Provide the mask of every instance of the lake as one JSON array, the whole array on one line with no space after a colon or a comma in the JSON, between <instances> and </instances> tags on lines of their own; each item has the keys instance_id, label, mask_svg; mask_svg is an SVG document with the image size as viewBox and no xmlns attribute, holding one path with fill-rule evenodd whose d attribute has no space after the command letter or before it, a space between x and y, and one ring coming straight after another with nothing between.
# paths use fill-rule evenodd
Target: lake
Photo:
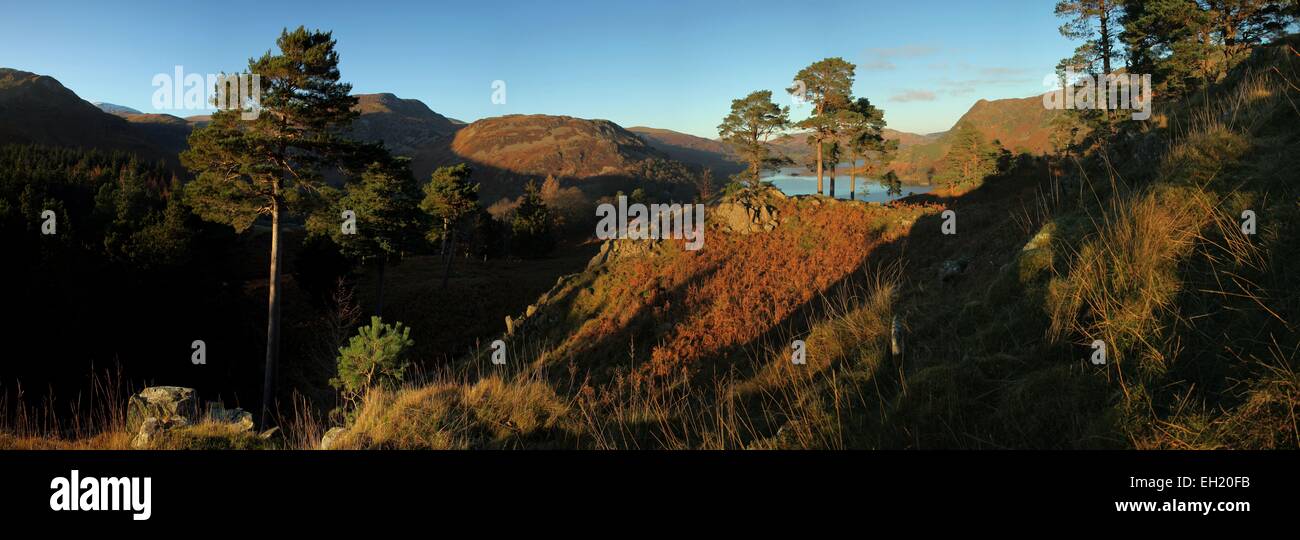
<instances>
[{"instance_id":1,"label":"lake","mask_svg":"<svg viewBox=\"0 0 1300 540\"><path fill-rule=\"evenodd\" d=\"M816 194L817 180L815 172L809 172L803 167L785 167L765 175L763 179L771 183L787 195ZM887 195L886 190L875 180L857 176L856 200L878 202L888 202L908 195L926 193L932 190L933 186L903 184L902 195L894 196ZM850 175L840 174L836 176L834 197L848 200L850 193ZM828 171L823 178L823 184L829 195L830 185L830 177Z\"/></svg>"}]
</instances>

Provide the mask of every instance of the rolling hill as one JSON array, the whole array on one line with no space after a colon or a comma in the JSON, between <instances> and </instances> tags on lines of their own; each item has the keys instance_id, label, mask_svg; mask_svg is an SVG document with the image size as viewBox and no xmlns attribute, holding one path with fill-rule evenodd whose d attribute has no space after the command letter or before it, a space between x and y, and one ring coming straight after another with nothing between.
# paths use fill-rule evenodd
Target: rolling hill
<instances>
[{"instance_id":1,"label":"rolling hill","mask_svg":"<svg viewBox=\"0 0 1300 540\"><path fill-rule=\"evenodd\" d=\"M475 170L475 179L483 184L483 192L487 198L518 193L526 180L554 175L567 181L581 181L599 178L626 177L634 173L640 162L649 159L669 159L668 155L647 143L642 137L607 120L592 120L561 116L537 115L508 115L478 120L456 131L453 136L440 139L417 154L413 164L417 177L425 176L437 166L468 162Z\"/></svg>"},{"instance_id":2,"label":"rolling hill","mask_svg":"<svg viewBox=\"0 0 1300 540\"><path fill-rule=\"evenodd\" d=\"M163 159L172 164L177 164L175 153L168 150L166 144L160 144L161 131L151 128L139 128L136 124L116 115L107 113L96 106L82 99L51 77L8 68L0 68L0 144L14 143L129 151L151 160Z\"/></svg>"},{"instance_id":3,"label":"rolling hill","mask_svg":"<svg viewBox=\"0 0 1300 540\"><path fill-rule=\"evenodd\" d=\"M421 150L440 138L452 134L462 126L433 111L424 103L415 99L403 99L389 93L355 95L359 101L355 108L361 115L353 124L351 134L358 139L370 142L383 142L390 151L399 156L413 157Z\"/></svg>"},{"instance_id":4,"label":"rolling hill","mask_svg":"<svg viewBox=\"0 0 1300 540\"><path fill-rule=\"evenodd\" d=\"M390 93L359 94L356 109L360 114L350 133L359 140L383 143L397 155L411 157L416 178L425 178L437 166L465 162L475 166L487 196L518 194L526 178L542 178L553 174L569 183L595 177L627 177L647 158L668 159L711 170L722 179L744 168L730 148L720 141L659 128L641 126L625 129L609 121L545 115L512 115L483 119L466 125L437 113L419 100L401 98ZM208 116L179 117L162 114L145 114L109 103L90 104L52 78L12 69L0 69L0 143L12 142L127 150L151 159L164 159L176 166L191 129L204 125ZM1013 152L1042 153L1048 151L1051 119L1060 112L1043 108L1039 96L1025 98L977 101L957 122L971 122L989 141L997 140ZM928 183L950 145L946 132L924 135L885 129L886 137L900 141L900 154L891 167L908 182ZM789 133L771 141L772 149L799 164L810 162L813 155L802 133Z\"/></svg>"},{"instance_id":5,"label":"rolling hill","mask_svg":"<svg viewBox=\"0 0 1300 540\"><path fill-rule=\"evenodd\" d=\"M188 120L167 114L148 114L142 113L130 114L124 113L119 115L128 121L132 127L152 144L163 151L173 155L178 155L188 147L187 139L193 127Z\"/></svg>"},{"instance_id":6,"label":"rolling hill","mask_svg":"<svg viewBox=\"0 0 1300 540\"><path fill-rule=\"evenodd\" d=\"M744 166L734 152L727 144L717 140L700 137L665 129L640 126L628 128L628 130L640 136L650 145L673 159L697 166L711 168L717 177L723 177L742 171Z\"/></svg>"},{"instance_id":7,"label":"rolling hill","mask_svg":"<svg viewBox=\"0 0 1300 540\"><path fill-rule=\"evenodd\" d=\"M1051 150L1049 138L1051 131L1051 122L1061 111L1043 108L1041 95L1033 97L977 101L953 126L968 122L979 130L989 142L996 140L1013 153L1043 154ZM941 168L941 161L951 145L948 138L948 132L927 136L928 140L920 141L916 144L906 146L900 145L899 157L892 166L898 175L908 181L928 182L933 173Z\"/></svg>"}]
</instances>

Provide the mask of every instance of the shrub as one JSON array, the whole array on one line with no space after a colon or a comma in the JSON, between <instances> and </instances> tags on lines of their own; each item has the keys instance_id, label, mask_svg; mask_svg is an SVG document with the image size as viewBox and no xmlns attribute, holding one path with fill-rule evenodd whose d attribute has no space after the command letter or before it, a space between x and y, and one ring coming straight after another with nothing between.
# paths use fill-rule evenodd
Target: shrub
<instances>
[{"instance_id":1,"label":"shrub","mask_svg":"<svg viewBox=\"0 0 1300 540\"><path fill-rule=\"evenodd\" d=\"M343 401L350 405L355 404L367 390L377 387L392 388L402 381L410 364L409 353L415 342L409 338L410 329L399 322L394 325L385 324L379 316L371 318L371 325L360 328L358 335L351 338L348 346L340 348L337 361L338 375L329 382L342 393Z\"/></svg>"}]
</instances>

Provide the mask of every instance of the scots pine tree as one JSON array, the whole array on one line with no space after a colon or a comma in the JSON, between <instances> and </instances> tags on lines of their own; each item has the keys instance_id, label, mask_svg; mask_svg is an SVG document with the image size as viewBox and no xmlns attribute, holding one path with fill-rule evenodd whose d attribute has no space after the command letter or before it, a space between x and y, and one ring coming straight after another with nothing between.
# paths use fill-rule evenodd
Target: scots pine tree
<instances>
[{"instance_id":1,"label":"scots pine tree","mask_svg":"<svg viewBox=\"0 0 1300 540\"><path fill-rule=\"evenodd\" d=\"M435 238L440 240L442 244L441 254L444 264L442 283L443 289L447 286L459 232L467 220L479 212L478 193L479 185L470 183L469 179L473 171L466 163L457 165L441 167L433 172L429 183L424 186L420 208L432 218L435 224L430 233L431 240Z\"/></svg>"},{"instance_id":2,"label":"scots pine tree","mask_svg":"<svg viewBox=\"0 0 1300 540\"><path fill-rule=\"evenodd\" d=\"M408 160L401 158L372 162L357 180L348 183L329 216L335 220L324 220L342 253L364 265L373 265L377 272L375 315L382 316L386 268L400 262L404 254L412 250L420 242L428 220L420 208L421 192L411 173ZM336 220L345 211L351 211L356 219L355 230L349 232L338 226Z\"/></svg>"},{"instance_id":3,"label":"scots pine tree","mask_svg":"<svg viewBox=\"0 0 1300 540\"><path fill-rule=\"evenodd\" d=\"M268 286L266 355L261 419L264 426L275 395L275 382L280 340L280 242L282 219L305 212L323 184L323 168L346 158L354 147L339 135L356 116L352 109L357 100L350 95L351 85L340 82L339 59L331 33L307 30L301 27L292 31L284 30L277 40L278 53L266 52L262 57L249 60L248 71L261 77L260 113L254 120L243 120L239 110L218 110L208 125L195 130L189 137L189 149L181 155L182 163L197 177L186 186L186 199L202 219L230 225L239 232L249 229L259 218L268 218L271 244Z\"/></svg>"},{"instance_id":4,"label":"scots pine tree","mask_svg":"<svg viewBox=\"0 0 1300 540\"><path fill-rule=\"evenodd\" d=\"M732 101L731 110L718 127L719 136L725 142L732 146L736 151L749 165L744 175L745 179L751 186L758 187L763 169L776 164L771 157L767 142L770 136L783 130L789 126L788 107L781 107L772 101L772 92L765 90L752 92L744 98Z\"/></svg>"},{"instance_id":5,"label":"scots pine tree","mask_svg":"<svg viewBox=\"0 0 1300 540\"><path fill-rule=\"evenodd\" d=\"M816 169L818 180L818 195L823 193L824 146L826 142L835 139L840 130L838 111L847 107L851 100L852 88L856 66L838 57L824 59L805 67L796 74L793 85L787 91L812 104L814 110L808 118L797 123L797 127L809 131L808 143L817 149L816 162Z\"/></svg>"}]
</instances>

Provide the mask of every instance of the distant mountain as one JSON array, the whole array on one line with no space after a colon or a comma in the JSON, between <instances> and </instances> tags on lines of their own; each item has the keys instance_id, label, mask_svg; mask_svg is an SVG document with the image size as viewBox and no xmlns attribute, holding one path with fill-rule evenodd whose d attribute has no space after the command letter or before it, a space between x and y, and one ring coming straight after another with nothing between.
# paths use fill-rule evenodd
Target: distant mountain
<instances>
[{"instance_id":1,"label":"distant mountain","mask_svg":"<svg viewBox=\"0 0 1300 540\"><path fill-rule=\"evenodd\" d=\"M635 172L639 163L650 158L668 159L667 154L653 147L638 135L606 120L592 120L561 116L537 115L509 115L479 120L461 128L452 135L420 151L413 165L417 175L425 176L437 166L464 162L475 168L475 179L482 183L486 198L519 193L527 178L539 179L552 174L567 181L579 181L602 177L625 177Z\"/></svg>"},{"instance_id":2,"label":"distant mountain","mask_svg":"<svg viewBox=\"0 0 1300 540\"><path fill-rule=\"evenodd\" d=\"M638 126L627 129L643 138L650 145L673 159L686 163L712 169L716 177L726 176L743 170L744 166L729 145L720 141L687 134L665 129Z\"/></svg>"},{"instance_id":3,"label":"distant mountain","mask_svg":"<svg viewBox=\"0 0 1300 540\"><path fill-rule=\"evenodd\" d=\"M108 103L89 104L53 78L13 69L0 68L0 144L27 143L57 146L88 147L135 152L148 159L164 159L179 166L178 154L187 148L187 139L191 131L210 122L210 115L199 115L182 118L167 114L146 114L130 108ZM362 140L383 143L396 154L412 157L463 126L434 112L418 100L399 98L390 93L357 95L360 115L352 129L352 135Z\"/></svg>"},{"instance_id":4,"label":"distant mountain","mask_svg":"<svg viewBox=\"0 0 1300 540\"><path fill-rule=\"evenodd\" d=\"M16 143L131 151L146 159L162 159L174 164L178 163L174 152L159 144L154 131L139 128L127 119L105 112L98 107L82 99L51 77L8 68L0 68L0 144Z\"/></svg>"},{"instance_id":5,"label":"distant mountain","mask_svg":"<svg viewBox=\"0 0 1300 540\"><path fill-rule=\"evenodd\" d=\"M990 140L999 140L1005 148L1013 152L1044 153L1052 150L1049 138L1051 120L1062 113L1058 110L1047 109L1043 106L1042 95L1023 98L1003 99L990 101L981 99L953 125L969 122L976 126Z\"/></svg>"},{"instance_id":6,"label":"distant mountain","mask_svg":"<svg viewBox=\"0 0 1300 540\"><path fill-rule=\"evenodd\" d=\"M1051 122L1062 111L1043 108L1041 95L1032 97L977 101L953 126L969 121L990 142L996 140L1013 153L1043 154L1051 150L1050 140ZM942 159L951 145L947 131L941 134L928 136L930 140L901 150L892 168L905 180L916 181L927 181L942 168Z\"/></svg>"},{"instance_id":7,"label":"distant mountain","mask_svg":"<svg viewBox=\"0 0 1300 540\"><path fill-rule=\"evenodd\" d=\"M143 136L155 146L171 154L176 155L188 148L188 137L194 127L188 120L167 114L141 114L119 114L124 118Z\"/></svg>"},{"instance_id":8,"label":"distant mountain","mask_svg":"<svg viewBox=\"0 0 1300 540\"><path fill-rule=\"evenodd\" d=\"M432 110L420 100L400 98L390 93L356 95L359 101L355 109L362 114L352 125L352 136L368 142L381 142L396 155L412 157L438 139L450 135L462 126Z\"/></svg>"},{"instance_id":9,"label":"distant mountain","mask_svg":"<svg viewBox=\"0 0 1300 540\"><path fill-rule=\"evenodd\" d=\"M883 134L886 139L890 139L899 140L899 149L904 149L912 146L929 143L941 137L945 132L926 134L918 134L900 131L888 128L884 128Z\"/></svg>"},{"instance_id":10,"label":"distant mountain","mask_svg":"<svg viewBox=\"0 0 1300 540\"><path fill-rule=\"evenodd\" d=\"M141 111L129 107L103 102L93 102L94 105L104 112L111 114L121 115L136 114L142 114Z\"/></svg>"},{"instance_id":11,"label":"distant mountain","mask_svg":"<svg viewBox=\"0 0 1300 540\"><path fill-rule=\"evenodd\" d=\"M390 93L357 95L359 116L350 133L361 140L384 143L395 154L413 158L416 177L424 178L438 165L468 162L476 168L487 195L518 193L525 178L541 178L553 174L571 183L597 177L629 177L646 158L671 159L695 166L712 168L716 176L724 178L744 167L731 149L720 141L652 127L623 128L609 121L545 115L507 115L465 124L436 113L419 100L400 98ZM171 115L147 114L109 103L89 104L51 77L0 67L0 143L25 143L123 150L137 153L147 159L163 159L177 166L190 131L211 121L207 115L180 118ZM979 100L958 122L970 122L990 140L997 140L1013 152L1043 153L1050 149L1051 120L1061 112L1043 108L1040 96L1015 99ZM925 182L937 172L950 145L947 132L924 135L885 129L885 137L900 141L900 154L891 167L907 181ZM790 133L769 143L776 152L802 164L811 162L813 153L804 133Z\"/></svg>"}]
</instances>

